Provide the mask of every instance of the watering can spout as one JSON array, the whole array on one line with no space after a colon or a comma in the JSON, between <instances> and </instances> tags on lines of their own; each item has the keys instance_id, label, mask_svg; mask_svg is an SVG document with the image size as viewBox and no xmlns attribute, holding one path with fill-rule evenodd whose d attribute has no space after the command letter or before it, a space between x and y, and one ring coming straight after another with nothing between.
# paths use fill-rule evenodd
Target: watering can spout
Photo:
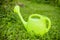
<instances>
[{"instance_id":1,"label":"watering can spout","mask_svg":"<svg viewBox=\"0 0 60 40\"><path fill-rule=\"evenodd\" d=\"M14 12L17 13L24 25L26 25L27 21L26 23L21 15L20 10L20 8L17 4L14 9Z\"/></svg>"}]
</instances>

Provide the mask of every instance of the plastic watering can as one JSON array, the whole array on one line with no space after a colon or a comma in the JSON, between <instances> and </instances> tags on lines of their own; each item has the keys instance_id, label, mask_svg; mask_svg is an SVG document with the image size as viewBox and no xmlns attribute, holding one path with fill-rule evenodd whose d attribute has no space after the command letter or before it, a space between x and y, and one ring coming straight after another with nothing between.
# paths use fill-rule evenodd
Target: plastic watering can
<instances>
[{"instance_id":1,"label":"plastic watering can","mask_svg":"<svg viewBox=\"0 0 60 40\"><path fill-rule=\"evenodd\" d=\"M30 16L29 17L27 22L25 22L21 15L20 10L20 8L17 4L14 9L14 12L18 14L20 18L24 25L24 26L26 29L28 33L36 35L43 35L48 32L51 26L51 22L50 19L44 16L37 14L33 14Z\"/></svg>"}]
</instances>

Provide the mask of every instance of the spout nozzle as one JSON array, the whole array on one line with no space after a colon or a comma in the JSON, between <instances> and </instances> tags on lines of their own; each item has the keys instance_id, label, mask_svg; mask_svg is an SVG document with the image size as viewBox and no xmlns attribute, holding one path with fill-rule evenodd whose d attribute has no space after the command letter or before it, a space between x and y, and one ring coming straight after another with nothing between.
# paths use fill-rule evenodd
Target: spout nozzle
<instances>
[{"instance_id":1,"label":"spout nozzle","mask_svg":"<svg viewBox=\"0 0 60 40\"><path fill-rule=\"evenodd\" d=\"M17 4L14 8L14 12L17 13L19 13L20 12L20 8Z\"/></svg>"},{"instance_id":2,"label":"spout nozzle","mask_svg":"<svg viewBox=\"0 0 60 40\"><path fill-rule=\"evenodd\" d=\"M16 5L14 8L14 12L18 14L20 18L24 25L26 24L26 23L22 17L20 12L20 8L19 5Z\"/></svg>"}]
</instances>

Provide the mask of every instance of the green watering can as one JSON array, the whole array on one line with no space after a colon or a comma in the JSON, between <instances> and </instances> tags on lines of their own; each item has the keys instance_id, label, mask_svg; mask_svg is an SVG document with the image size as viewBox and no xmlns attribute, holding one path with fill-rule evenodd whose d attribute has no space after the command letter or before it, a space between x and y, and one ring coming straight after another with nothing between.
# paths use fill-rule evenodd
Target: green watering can
<instances>
[{"instance_id":1,"label":"green watering can","mask_svg":"<svg viewBox=\"0 0 60 40\"><path fill-rule=\"evenodd\" d=\"M50 19L44 16L36 14L31 14L33 15L29 16L29 18L27 22L25 22L21 15L20 10L20 8L17 4L14 9L14 12L18 14L26 29L28 33L35 35L43 35L48 32L51 26L51 22Z\"/></svg>"}]
</instances>

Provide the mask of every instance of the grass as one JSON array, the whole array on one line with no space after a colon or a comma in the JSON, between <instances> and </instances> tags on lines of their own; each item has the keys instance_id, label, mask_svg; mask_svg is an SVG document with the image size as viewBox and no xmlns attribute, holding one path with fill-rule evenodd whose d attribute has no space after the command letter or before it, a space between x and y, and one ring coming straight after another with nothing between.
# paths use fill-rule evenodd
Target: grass
<instances>
[{"instance_id":1,"label":"grass","mask_svg":"<svg viewBox=\"0 0 60 40\"><path fill-rule=\"evenodd\" d=\"M57 7L51 5L45 4L41 4L33 3L29 1L20 0L20 2L24 4L23 8L22 6L21 9L21 13L25 21L28 21L28 17L32 14L38 14L43 15L49 17L52 23L51 28L48 33L46 33L43 37L33 36L33 37L29 34L26 32L26 30L23 25L20 19L19 20L19 16L15 14L16 13L9 11L11 12L7 11L8 12L7 16L5 13L6 17L5 15L3 18L0 19L2 19L0 25L1 23L0 30L0 36L1 34L0 38L2 38L0 40L23 40L21 39L25 40L29 40L27 39L32 40L38 40L36 39L43 40L60 40L60 28L59 30L60 26L59 28L60 24L60 9Z\"/></svg>"}]
</instances>

